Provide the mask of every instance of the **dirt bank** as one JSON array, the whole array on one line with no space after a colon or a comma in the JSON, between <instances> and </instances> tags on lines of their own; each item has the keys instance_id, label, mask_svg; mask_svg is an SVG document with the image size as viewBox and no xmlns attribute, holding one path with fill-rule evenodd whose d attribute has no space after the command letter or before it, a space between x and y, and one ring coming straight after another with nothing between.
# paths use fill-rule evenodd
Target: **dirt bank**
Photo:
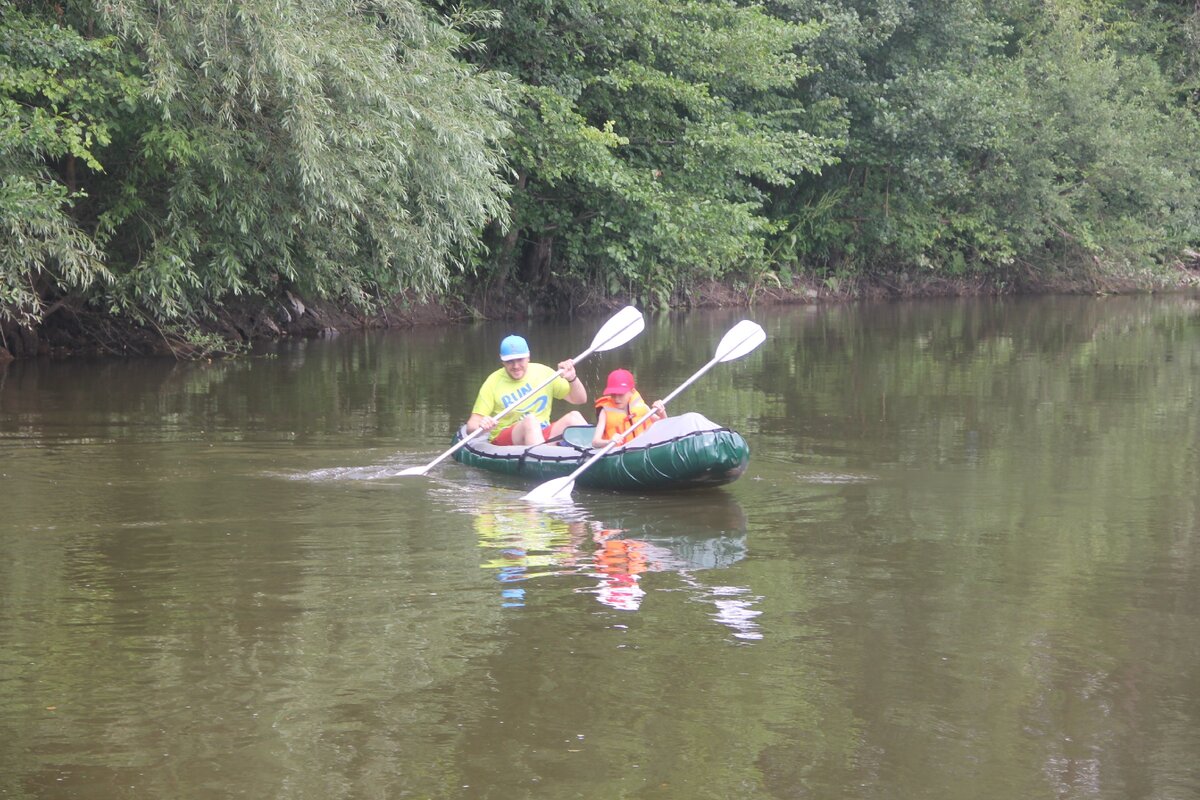
<instances>
[{"instance_id":1,"label":"dirt bank","mask_svg":"<svg viewBox=\"0 0 1200 800\"><path fill-rule=\"evenodd\" d=\"M83 355L126 356L161 356L183 359L235 353L253 343L287 337L318 337L359 330L445 324L472 319L520 319L534 315L525 303L514 298L494 299L484 303L424 302L404 296L372 315L326 302L310 302L290 292L269 300L238 298L190 330L117 317L81 305L61 304L36 331L0 322L0 364L15 358L50 357L59 358ZM1110 294L1184 290L1200 285L1200 253L1194 260L1180 264L1169 277L1140 275L1124 278L1084 276L1026 280L999 284L980 278L949 279L899 274L861 276L843 280L798 278L786 284L774 278L704 283L679 292L671 303L678 308L698 308L806 304L872 300L1019 294ZM568 299L554 311L587 309L597 311L612 310L631 301L629 297L588 295Z\"/></svg>"}]
</instances>

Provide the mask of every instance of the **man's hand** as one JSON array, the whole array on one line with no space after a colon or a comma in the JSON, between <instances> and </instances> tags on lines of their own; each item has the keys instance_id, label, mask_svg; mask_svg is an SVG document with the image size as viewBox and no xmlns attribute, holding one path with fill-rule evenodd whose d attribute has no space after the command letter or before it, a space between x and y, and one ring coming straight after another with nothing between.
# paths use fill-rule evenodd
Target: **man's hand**
<instances>
[{"instance_id":1,"label":"man's hand","mask_svg":"<svg viewBox=\"0 0 1200 800\"><path fill-rule=\"evenodd\" d=\"M558 364L558 368L562 377L569 382L569 392L565 399L569 404L578 405L587 401L587 393L586 388L578 376L575 368L573 359L568 359Z\"/></svg>"},{"instance_id":2,"label":"man's hand","mask_svg":"<svg viewBox=\"0 0 1200 800\"><path fill-rule=\"evenodd\" d=\"M570 382L574 382L577 378L577 373L572 359L568 359L558 363L558 368L563 378Z\"/></svg>"},{"instance_id":3,"label":"man's hand","mask_svg":"<svg viewBox=\"0 0 1200 800\"><path fill-rule=\"evenodd\" d=\"M472 433L481 429L486 432L492 430L497 424L496 420L492 417L473 413L469 418L466 424L467 432Z\"/></svg>"}]
</instances>

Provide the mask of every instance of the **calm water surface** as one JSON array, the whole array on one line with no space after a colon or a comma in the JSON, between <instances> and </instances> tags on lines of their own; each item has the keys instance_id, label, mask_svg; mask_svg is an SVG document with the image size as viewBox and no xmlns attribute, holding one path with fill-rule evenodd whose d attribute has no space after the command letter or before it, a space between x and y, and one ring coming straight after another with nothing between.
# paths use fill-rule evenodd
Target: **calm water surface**
<instances>
[{"instance_id":1,"label":"calm water surface","mask_svg":"<svg viewBox=\"0 0 1200 800\"><path fill-rule=\"evenodd\" d=\"M1016 300L707 312L653 318L635 343L585 360L579 371L594 392L609 369L633 366L647 400L667 394L708 360L723 333L744 315L762 323L770 338L753 356L716 367L674 403L741 430L753 449L749 470L735 485L702 493L642 496L576 490L573 506L548 512L519 503L522 487L447 460L422 479L396 476L444 451L509 327L493 324L288 344L260 356L216 363L120 362L19 363L0 370L0 798L954 798L1200 798L1200 303L1187 297ZM535 358L553 362L585 350L603 317L528 325Z\"/></svg>"}]
</instances>

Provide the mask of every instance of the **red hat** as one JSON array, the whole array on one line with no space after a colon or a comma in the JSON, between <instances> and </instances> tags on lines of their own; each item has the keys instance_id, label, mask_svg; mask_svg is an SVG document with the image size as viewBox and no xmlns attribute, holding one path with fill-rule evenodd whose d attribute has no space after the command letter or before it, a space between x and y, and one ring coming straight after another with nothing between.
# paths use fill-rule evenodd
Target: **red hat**
<instances>
[{"instance_id":1,"label":"red hat","mask_svg":"<svg viewBox=\"0 0 1200 800\"><path fill-rule=\"evenodd\" d=\"M624 369L618 369L611 372L608 377L604 394L619 394L633 392L635 385L632 373Z\"/></svg>"}]
</instances>

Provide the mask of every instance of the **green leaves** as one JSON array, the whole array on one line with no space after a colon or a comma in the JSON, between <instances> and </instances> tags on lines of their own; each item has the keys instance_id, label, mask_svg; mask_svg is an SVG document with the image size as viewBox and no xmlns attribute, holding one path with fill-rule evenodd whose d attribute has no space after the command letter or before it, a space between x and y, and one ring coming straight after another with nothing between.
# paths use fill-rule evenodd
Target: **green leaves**
<instances>
[{"instance_id":1,"label":"green leaves","mask_svg":"<svg viewBox=\"0 0 1200 800\"><path fill-rule=\"evenodd\" d=\"M104 283L111 277L103 264L100 251L69 211L86 197L75 179L80 171L102 169L97 153L110 142L116 115L133 101L140 83L124 71L129 65L110 39L87 39L38 15L11 8L5 11L0 27L0 318L29 326L41 320L47 293L79 292ZM50 166L57 164L65 176L57 178Z\"/></svg>"},{"instance_id":2,"label":"green leaves","mask_svg":"<svg viewBox=\"0 0 1200 800\"><path fill-rule=\"evenodd\" d=\"M815 15L829 24L809 53L824 70L806 80L809 96L842 96L851 136L843 162L791 191L776 191L776 212L803 218L817 199L838 192L842 204L813 228L816 239L790 251L809 257L809 267L820 270L918 269L952 277L968 272L989 274L999 281L1062 270L1122 271L1126 265L1168 261L1200 236L1200 175L1191 156L1200 130L1194 110L1184 107L1159 64L1130 44L1150 37L1161 23L1150 14L1135 35L1123 4L1088 4L1087 13L1067 5L1010 4L998 7L965 0L935 6L882 2L870 6L877 19L860 14L856 5L798 0L787 4L798 15ZM1116 24L1095 20L1109 14Z\"/></svg>"},{"instance_id":3,"label":"green leaves","mask_svg":"<svg viewBox=\"0 0 1200 800\"><path fill-rule=\"evenodd\" d=\"M136 4L125 4L118 20L144 48L155 75L154 95L164 108L161 119L140 139L146 153L147 184L158 161L172 164L173 184L161 222L185 260L196 264L207 292L264 290L282 275L312 293L360 302L401 290L436 291L445 284L448 267L473 248L483 223L505 216L497 139L505 133L503 83L460 64L453 56L463 39L413 2L379 2L365 15L353 3L332 1L313 3L244 3L234 10L202 2L184 3L167 22Z\"/></svg>"},{"instance_id":4,"label":"green leaves","mask_svg":"<svg viewBox=\"0 0 1200 800\"><path fill-rule=\"evenodd\" d=\"M593 286L628 293L653 305L665 306L677 290L697 280L718 276L760 258L768 222L762 214L760 183L783 185L832 161L833 139L797 128L801 112L791 93L808 68L795 52L816 33L813 27L775 19L760 9L717 0L658 2L563 0L549 2L506 3L503 27L489 39L489 62L509 71L529 86L510 150L521 181L514 199L514 224L519 233L496 250L501 281L512 269L532 292L581 293Z\"/></svg>"},{"instance_id":5,"label":"green leaves","mask_svg":"<svg viewBox=\"0 0 1200 800\"><path fill-rule=\"evenodd\" d=\"M71 8L54 22L27 13L6 14L0 24L0 155L26 175L77 186L88 194L48 192L66 227L86 219L117 280L110 288L87 282L99 301L167 320L193 318L226 295L275 293L283 282L314 295L367 305L398 292L436 293L444 287L453 266L470 258L485 223L504 220L507 213L499 140L506 135L507 86L504 77L480 72L457 59L469 40L418 2L382 0L365 5L347 0L224 3L184 0L162 14L157 4L121 0ZM20 284L28 263L6 264L6 280ZM8 211L36 227L34 216L13 205ZM36 292L51 297L67 287L50 283ZM487 23L487 14L461 16L455 22ZM86 39L71 29L103 32L102 38ZM57 163L74 156L79 165Z\"/></svg>"}]
</instances>

